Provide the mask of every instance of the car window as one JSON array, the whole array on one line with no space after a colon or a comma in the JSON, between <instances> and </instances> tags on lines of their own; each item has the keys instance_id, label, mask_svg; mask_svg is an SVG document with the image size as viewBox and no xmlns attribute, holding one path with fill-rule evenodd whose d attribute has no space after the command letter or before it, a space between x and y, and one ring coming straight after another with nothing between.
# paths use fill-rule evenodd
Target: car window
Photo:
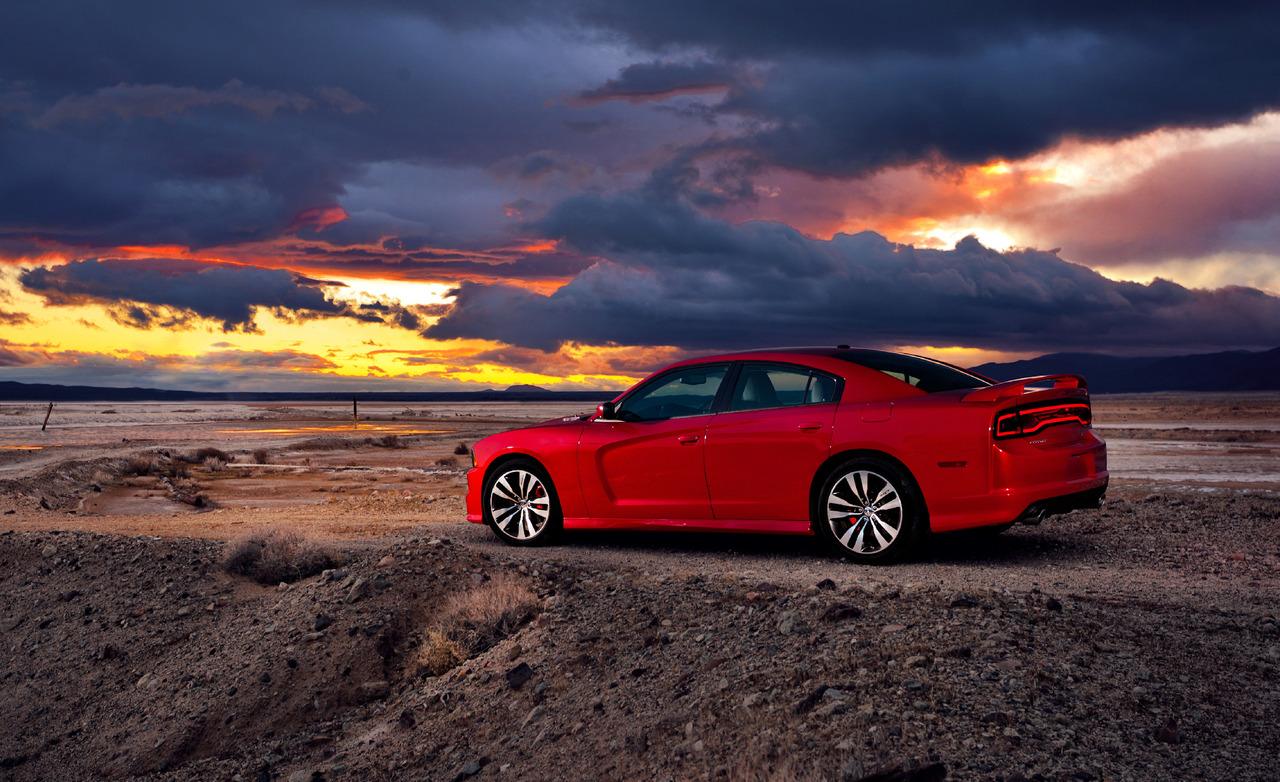
<instances>
[{"instance_id":1,"label":"car window","mask_svg":"<svg viewBox=\"0 0 1280 782\"><path fill-rule=\"evenodd\" d=\"M944 363L916 356L872 350L860 350L854 349L834 353L834 357L875 370L929 393L986 387L992 384L981 377Z\"/></svg>"},{"instance_id":2,"label":"car window","mask_svg":"<svg viewBox=\"0 0 1280 782\"><path fill-rule=\"evenodd\" d=\"M812 370L796 367L748 363L742 368L729 405L729 410L737 411L834 402L837 385L835 379Z\"/></svg>"},{"instance_id":3,"label":"car window","mask_svg":"<svg viewBox=\"0 0 1280 782\"><path fill-rule=\"evenodd\" d=\"M637 391L623 401L616 414L619 419L625 421L652 421L710 413L717 394L728 369L727 365L692 367L675 371L662 377Z\"/></svg>"}]
</instances>

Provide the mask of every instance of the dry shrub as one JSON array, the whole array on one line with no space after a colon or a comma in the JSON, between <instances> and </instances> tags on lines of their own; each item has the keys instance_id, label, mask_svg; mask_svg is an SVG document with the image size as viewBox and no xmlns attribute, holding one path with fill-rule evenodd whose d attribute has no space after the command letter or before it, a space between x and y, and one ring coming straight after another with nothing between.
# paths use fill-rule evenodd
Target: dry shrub
<instances>
[{"instance_id":1,"label":"dry shrub","mask_svg":"<svg viewBox=\"0 0 1280 782\"><path fill-rule=\"evenodd\" d=\"M444 631L437 629L430 629L419 651L417 657L420 668L434 675L438 675L448 671L465 659L465 655L459 645L448 636Z\"/></svg>"},{"instance_id":2,"label":"dry shrub","mask_svg":"<svg viewBox=\"0 0 1280 782\"><path fill-rule=\"evenodd\" d=\"M372 444L379 447L390 448L403 448L406 446L401 441L398 435L393 434L389 434L372 440Z\"/></svg>"},{"instance_id":3,"label":"dry shrub","mask_svg":"<svg viewBox=\"0 0 1280 782\"><path fill-rule=\"evenodd\" d=\"M208 457L203 462L203 467L210 472L217 472L225 469L227 462L215 457Z\"/></svg>"},{"instance_id":4,"label":"dry shrub","mask_svg":"<svg viewBox=\"0 0 1280 782\"><path fill-rule=\"evenodd\" d=\"M469 447L466 442L459 442L453 451L454 455L465 456L470 453Z\"/></svg>"},{"instance_id":5,"label":"dry shrub","mask_svg":"<svg viewBox=\"0 0 1280 782\"><path fill-rule=\"evenodd\" d=\"M435 465L442 468L455 468L458 466L458 462L456 458L451 456L447 456L436 460Z\"/></svg>"},{"instance_id":6,"label":"dry shrub","mask_svg":"<svg viewBox=\"0 0 1280 782\"><path fill-rule=\"evenodd\" d=\"M270 452L264 448L253 449L251 456L255 464L266 464L270 462Z\"/></svg>"},{"instance_id":7,"label":"dry shrub","mask_svg":"<svg viewBox=\"0 0 1280 782\"><path fill-rule=\"evenodd\" d=\"M538 601L535 595L522 581L505 574L500 574L484 584L449 597L442 606L435 625L427 631L426 638L418 654L418 662L421 669L433 675L442 674L463 660L487 650L530 620L536 612Z\"/></svg>"},{"instance_id":8,"label":"dry shrub","mask_svg":"<svg viewBox=\"0 0 1280 782\"><path fill-rule=\"evenodd\" d=\"M296 442L289 446L291 450L303 451L312 450L333 450L357 448L364 444L365 440L333 436L324 436Z\"/></svg>"},{"instance_id":9,"label":"dry shrub","mask_svg":"<svg viewBox=\"0 0 1280 782\"><path fill-rule=\"evenodd\" d=\"M194 464L206 463L212 460L219 460L225 464L234 461L233 457L223 450L213 447L203 447L190 454L183 456L181 460Z\"/></svg>"},{"instance_id":10,"label":"dry shrub","mask_svg":"<svg viewBox=\"0 0 1280 782\"><path fill-rule=\"evenodd\" d=\"M294 581L314 575L339 564L339 558L335 553L292 530L270 530L249 535L228 543L221 565L227 573L247 576L260 583L268 585Z\"/></svg>"},{"instance_id":11,"label":"dry shrub","mask_svg":"<svg viewBox=\"0 0 1280 782\"><path fill-rule=\"evenodd\" d=\"M120 474L125 477L153 475L158 472L158 460L154 455L140 454L129 457L121 468Z\"/></svg>"}]
</instances>

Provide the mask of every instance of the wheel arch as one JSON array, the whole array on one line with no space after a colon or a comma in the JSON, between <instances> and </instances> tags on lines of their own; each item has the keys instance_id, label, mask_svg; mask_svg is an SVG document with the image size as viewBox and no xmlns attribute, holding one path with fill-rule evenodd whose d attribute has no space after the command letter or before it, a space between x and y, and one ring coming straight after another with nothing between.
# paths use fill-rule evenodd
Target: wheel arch
<instances>
[{"instance_id":1,"label":"wheel arch","mask_svg":"<svg viewBox=\"0 0 1280 782\"><path fill-rule=\"evenodd\" d=\"M534 462L543 470L552 481L554 487L555 480L545 463L532 454L522 451L508 451L492 459L486 467L484 472L482 485L487 484L489 479L499 467L512 461L519 460L526 460Z\"/></svg>"},{"instance_id":2,"label":"wheel arch","mask_svg":"<svg viewBox=\"0 0 1280 782\"><path fill-rule=\"evenodd\" d=\"M820 495L823 486L832 473L840 464L855 458L874 458L889 462L899 468L911 483L914 490L921 503L926 529L929 525L929 513L928 504L919 481L909 467L900 459L885 451L872 448L851 448L834 453L827 458L814 473L809 492L809 505L810 525L814 532L818 531L816 526L819 522L822 499Z\"/></svg>"}]
</instances>

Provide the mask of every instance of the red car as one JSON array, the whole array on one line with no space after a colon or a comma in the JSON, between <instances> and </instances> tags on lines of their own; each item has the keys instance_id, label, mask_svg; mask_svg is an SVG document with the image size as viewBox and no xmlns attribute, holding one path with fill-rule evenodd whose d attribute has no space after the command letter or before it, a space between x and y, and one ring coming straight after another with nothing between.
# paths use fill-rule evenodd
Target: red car
<instances>
[{"instance_id":1,"label":"red car","mask_svg":"<svg viewBox=\"0 0 1280 782\"><path fill-rule=\"evenodd\" d=\"M488 524L502 541L518 545L542 543L566 528L670 529L819 535L841 554L861 562L897 559L929 533L975 528L1004 529L1019 521L1035 523L1051 514L1100 505L1108 483L1105 444L1091 429L1091 404L1084 379L1073 375L1044 376L997 383L968 371L924 357L843 346L736 353L682 361L655 373L588 416L560 419L488 437L475 444L468 479L467 520Z\"/></svg>"}]
</instances>

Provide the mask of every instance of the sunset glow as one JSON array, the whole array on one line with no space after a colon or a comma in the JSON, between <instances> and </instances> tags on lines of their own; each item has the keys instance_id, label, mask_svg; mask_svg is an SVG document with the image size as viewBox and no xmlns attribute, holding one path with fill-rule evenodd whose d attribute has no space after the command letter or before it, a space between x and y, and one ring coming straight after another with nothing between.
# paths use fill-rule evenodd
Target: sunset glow
<instances>
[{"instance_id":1,"label":"sunset glow","mask_svg":"<svg viewBox=\"0 0 1280 782\"><path fill-rule=\"evenodd\" d=\"M361 68L340 57L322 74L271 61L194 61L159 31L183 21L157 19L148 59L98 38L84 61L116 63L110 76L91 69L53 76L40 58L15 52L13 75L0 75L0 135L18 155L1 169L0 258L0 377L24 381L179 387L476 389L526 383L553 388L624 387L670 358L714 350L808 342L897 347L968 365L1065 349L1161 353L1274 345L1280 336L1280 106L1244 88L1231 108L1195 97L1108 98L1121 73L1159 97L1166 67L1105 58L1127 40L1101 22L1090 40L1098 74L1077 70L1075 46L1038 22L995 37L971 29L966 46L930 48L914 38L897 42L902 58L867 42L838 56L800 39L724 41L706 30L689 33L692 56L679 56L626 26L551 16L526 40L524 22L487 19L470 26L409 12L414 22L390 28L364 17L325 31L331 51L360 50ZM1066 112L1022 81L1023 70L1095 97ZM990 111L948 84L953 68L981 73ZM276 32L301 52L316 45L293 21ZM415 44L395 57L367 43L388 38ZM1106 326L1099 341L1080 327L1079 311ZM1040 42L1026 51L1008 46L1023 38Z\"/></svg>"}]
</instances>

